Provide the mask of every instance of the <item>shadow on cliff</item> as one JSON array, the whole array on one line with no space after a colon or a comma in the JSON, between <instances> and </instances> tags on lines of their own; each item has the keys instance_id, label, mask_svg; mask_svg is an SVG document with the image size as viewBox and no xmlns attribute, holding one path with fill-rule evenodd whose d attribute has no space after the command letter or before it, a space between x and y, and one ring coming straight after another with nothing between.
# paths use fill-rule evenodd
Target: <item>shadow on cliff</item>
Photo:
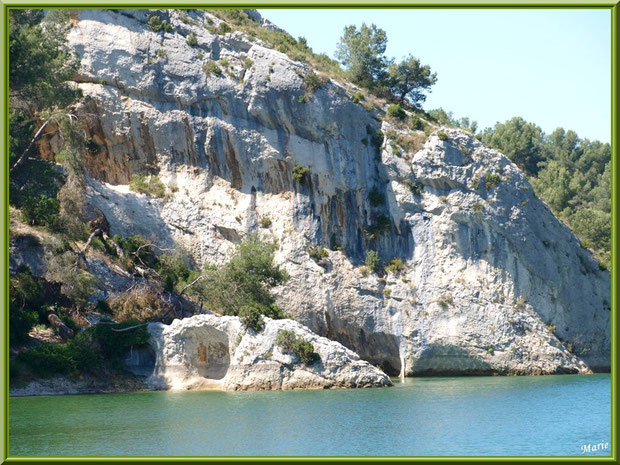
<instances>
[{"instance_id":1,"label":"shadow on cliff","mask_svg":"<svg viewBox=\"0 0 620 465\"><path fill-rule=\"evenodd\" d=\"M474 375L492 375L498 372L497 368L493 368L489 363L477 357L470 352L458 346L447 344L430 344L425 347L417 358L410 357L407 361L406 376L451 376Z\"/></svg>"}]
</instances>

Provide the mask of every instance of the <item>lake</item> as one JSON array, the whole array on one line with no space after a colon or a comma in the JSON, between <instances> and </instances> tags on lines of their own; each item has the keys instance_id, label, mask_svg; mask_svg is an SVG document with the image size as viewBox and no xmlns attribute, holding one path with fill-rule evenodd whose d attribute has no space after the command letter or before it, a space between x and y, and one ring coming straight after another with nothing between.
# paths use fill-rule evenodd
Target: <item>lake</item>
<instances>
[{"instance_id":1,"label":"lake","mask_svg":"<svg viewBox=\"0 0 620 465\"><path fill-rule=\"evenodd\" d=\"M455 377L409 378L391 388L349 390L234 392L152 392L20 398L10 398L10 456L65 455L422 455L581 455L583 445L607 442L610 447L586 455L611 455L611 385L609 373L585 376L573 375L529 377Z\"/></svg>"}]
</instances>

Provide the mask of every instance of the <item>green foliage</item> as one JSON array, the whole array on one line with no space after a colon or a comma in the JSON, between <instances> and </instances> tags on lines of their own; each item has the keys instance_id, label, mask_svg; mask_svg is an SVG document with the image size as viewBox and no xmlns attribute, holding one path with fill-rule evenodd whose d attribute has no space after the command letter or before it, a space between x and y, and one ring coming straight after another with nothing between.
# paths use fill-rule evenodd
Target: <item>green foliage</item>
<instances>
[{"instance_id":1,"label":"green foliage","mask_svg":"<svg viewBox=\"0 0 620 465\"><path fill-rule=\"evenodd\" d=\"M130 190L140 193L155 197L160 198L164 197L166 189L165 186L160 179L156 176L148 176L136 175L131 179L130 184Z\"/></svg>"},{"instance_id":2,"label":"green foliage","mask_svg":"<svg viewBox=\"0 0 620 465\"><path fill-rule=\"evenodd\" d=\"M406 113L402 108L400 104L390 104L387 109L387 116L395 118L403 121L406 117Z\"/></svg>"},{"instance_id":3,"label":"green foliage","mask_svg":"<svg viewBox=\"0 0 620 465\"><path fill-rule=\"evenodd\" d=\"M384 195L380 192L376 186L373 186L369 193L369 201L371 206L373 207L377 207L385 203L385 199Z\"/></svg>"},{"instance_id":4,"label":"green foliage","mask_svg":"<svg viewBox=\"0 0 620 465\"><path fill-rule=\"evenodd\" d=\"M313 344L302 337L295 334L295 332L288 330L280 330L277 335L276 340L276 345L278 345L283 353L292 353L296 355L302 363L308 365L320 360L319 354L315 352Z\"/></svg>"},{"instance_id":5,"label":"green foliage","mask_svg":"<svg viewBox=\"0 0 620 465\"><path fill-rule=\"evenodd\" d=\"M134 326L139 323L135 321L125 321L127 322L116 324L98 324L88 330L92 335L92 339L104 359L109 360L119 360L132 348L138 348L147 347L150 336L145 326L140 326L121 332L113 330L128 328Z\"/></svg>"},{"instance_id":6,"label":"green foliage","mask_svg":"<svg viewBox=\"0 0 620 465\"><path fill-rule=\"evenodd\" d=\"M43 10L30 10L10 9L9 13L9 95L11 108L26 108L30 118L37 112L50 107L64 108L81 96L80 92L67 84L73 77L79 66L79 61L65 48L66 38L71 26L66 15L48 14L47 20L43 20ZM10 131L12 136L16 136L16 132Z\"/></svg>"},{"instance_id":7,"label":"green foliage","mask_svg":"<svg viewBox=\"0 0 620 465\"><path fill-rule=\"evenodd\" d=\"M311 70L305 74L304 78L304 82L308 91L312 93L327 81L321 77Z\"/></svg>"},{"instance_id":8,"label":"green foliage","mask_svg":"<svg viewBox=\"0 0 620 465\"><path fill-rule=\"evenodd\" d=\"M272 221L268 216L264 216L260 218L260 226L263 228L268 228L272 225Z\"/></svg>"},{"instance_id":9,"label":"green foliage","mask_svg":"<svg viewBox=\"0 0 620 465\"><path fill-rule=\"evenodd\" d=\"M415 106L425 101L426 95L423 93L436 83L437 79L436 73L432 73L428 65L422 65L418 59L410 55L398 64L391 64L388 71L388 86L391 93L402 103L407 97Z\"/></svg>"},{"instance_id":10,"label":"green foliage","mask_svg":"<svg viewBox=\"0 0 620 465\"><path fill-rule=\"evenodd\" d=\"M23 220L30 225L39 225L46 226L51 224L60 211L60 203L56 200L51 198L44 194L40 194L37 196L30 191L26 196L21 206L21 212Z\"/></svg>"},{"instance_id":11,"label":"green foliage","mask_svg":"<svg viewBox=\"0 0 620 465\"><path fill-rule=\"evenodd\" d=\"M448 134L443 131L440 131L438 134L439 139L443 141L445 141L449 139L449 138Z\"/></svg>"},{"instance_id":12,"label":"green foliage","mask_svg":"<svg viewBox=\"0 0 620 465\"><path fill-rule=\"evenodd\" d=\"M540 127L527 122L522 118L516 117L504 123L497 123L493 129L489 128L482 132L481 141L485 144L490 146L496 148L507 156L512 161L529 175L536 175L539 170L539 163L547 157L545 144L543 139L544 135Z\"/></svg>"},{"instance_id":13,"label":"green foliage","mask_svg":"<svg viewBox=\"0 0 620 465\"><path fill-rule=\"evenodd\" d=\"M16 358L16 363L26 367L38 376L45 377L60 374L97 373L104 359L92 337L92 328L84 332L79 333L66 344L45 343L19 353Z\"/></svg>"},{"instance_id":14,"label":"green foliage","mask_svg":"<svg viewBox=\"0 0 620 465\"><path fill-rule=\"evenodd\" d=\"M365 266L369 268L372 272L377 273L381 268L381 260L377 251L370 250L367 254L365 261Z\"/></svg>"},{"instance_id":15,"label":"green foliage","mask_svg":"<svg viewBox=\"0 0 620 465\"><path fill-rule=\"evenodd\" d=\"M314 247L316 246L309 246L307 250L308 253L310 257L316 261L320 261L321 259L329 257L329 253L324 247L320 246Z\"/></svg>"},{"instance_id":16,"label":"green foliage","mask_svg":"<svg viewBox=\"0 0 620 465\"><path fill-rule=\"evenodd\" d=\"M447 112L441 108L437 108L429 111L427 115L429 119L433 120L443 126L447 126L461 128L475 133L477 129L477 121L471 121L468 117L464 117L460 119L454 118L452 112Z\"/></svg>"},{"instance_id":17,"label":"green foliage","mask_svg":"<svg viewBox=\"0 0 620 465\"><path fill-rule=\"evenodd\" d=\"M23 343L27 340L27 335L31 328L37 323L41 307L45 302L45 296L43 288L39 280L32 276L29 270L27 270L16 274L10 278L9 303L9 342L11 345Z\"/></svg>"},{"instance_id":18,"label":"green foliage","mask_svg":"<svg viewBox=\"0 0 620 465\"><path fill-rule=\"evenodd\" d=\"M369 239L374 239L377 237L390 231L392 227L392 223L389 217L383 214L381 214L372 224L367 227L365 231Z\"/></svg>"},{"instance_id":19,"label":"green foliage","mask_svg":"<svg viewBox=\"0 0 620 465\"><path fill-rule=\"evenodd\" d=\"M393 274L397 275L398 274L404 270L405 266L401 259L399 258L395 258L391 260L387 266L385 266L385 271L390 272Z\"/></svg>"},{"instance_id":20,"label":"green foliage","mask_svg":"<svg viewBox=\"0 0 620 465\"><path fill-rule=\"evenodd\" d=\"M304 184L306 180L310 173L309 169L300 165L295 165L292 171L292 176L294 181L300 184Z\"/></svg>"},{"instance_id":21,"label":"green foliage","mask_svg":"<svg viewBox=\"0 0 620 465\"><path fill-rule=\"evenodd\" d=\"M128 260L132 263L141 266L147 267L155 270L159 265L159 261L150 242L141 236L135 235L126 238L116 235L112 238L122 250Z\"/></svg>"},{"instance_id":22,"label":"green foliage","mask_svg":"<svg viewBox=\"0 0 620 465\"><path fill-rule=\"evenodd\" d=\"M353 25L345 27L344 32L337 46L336 56L346 67L348 76L352 82L370 89L375 87L385 78L389 61L384 55L387 42L386 32L373 24L368 27L364 22L359 30Z\"/></svg>"},{"instance_id":23,"label":"green foliage","mask_svg":"<svg viewBox=\"0 0 620 465\"><path fill-rule=\"evenodd\" d=\"M259 241L258 236L254 235L245 241L238 245L236 252L230 261L220 269L210 268L204 271L202 280L188 290L188 293L197 296L210 310L229 315L238 315L251 324L253 329L259 330L260 325L255 315L264 315L275 319L284 317L280 308L275 305L275 299L268 289L283 283L288 279L288 275L284 270L273 264L275 245Z\"/></svg>"},{"instance_id":24,"label":"green foliage","mask_svg":"<svg viewBox=\"0 0 620 465\"><path fill-rule=\"evenodd\" d=\"M95 291L97 280L92 274L78 266L76 254L70 250L59 255L55 255L48 261L46 273L46 280L61 284L61 292L78 306L85 306L89 298Z\"/></svg>"},{"instance_id":25,"label":"green foliage","mask_svg":"<svg viewBox=\"0 0 620 465\"><path fill-rule=\"evenodd\" d=\"M222 72L221 68L217 65L217 63L213 61L210 61L204 64L203 65L203 71L208 74L213 74L217 76L221 76Z\"/></svg>"},{"instance_id":26,"label":"green foliage","mask_svg":"<svg viewBox=\"0 0 620 465\"><path fill-rule=\"evenodd\" d=\"M484 209L484 206L480 203L476 202L478 203L473 204L472 209L473 207L474 212L479 216L483 213Z\"/></svg>"},{"instance_id":27,"label":"green foliage","mask_svg":"<svg viewBox=\"0 0 620 465\"><path fill-rule=\"evenodd\" d=\"M412 130L422 130L424 127L424 123L418 116L414 115L410 118L409 127Z\"/></svg>"},{"instance_id":28,"label":"green foliage","mask_svg":"<svg viewBox=\"0 0 620 465\"><path fill-rule=\"evenodd\" d=\"M152 15L147 22L147 26L150 30L154 32L158 32L162 30L163 26L161 18L157 15Z\"/></svg>"},{"instance_id":29,"label":"green foliage","mask_svg":"<svg viewBox=\"0 0 620 465\"><path fill-rule=\"evenodd\" d=\"M253 62L248 56L244 61L244 68L246 69L250 69L252 66Z\"/></svg>"},{"instance_id":30,"label":"green foliage","mask_svg":"<svg viewBox=\"0 0 620 465\"><path fill-rule=\"evenodd\" d=\"M353 93L352 98L353 102L357 104L365 100L365 98L363 93L359 91L356 91L358 92Z\"/></svg>"},{"instance_id":31,"label":"green foliage","mask_svg":"<svg viewBox=\"0 0 620 465\"><path fill-rule=\"evenodd\" d=\"M224 35L228 33L232 32L232 28L226 23L221 23L218 28L218 31L217 31L219 35Z\"/></svg>"},{"instance_id":32,"label":"green foliage","mask_svg":"<svg viewBox=\"0 0 620 465\"><path fill-rule=\"evenodd\" d=\"M502 181L502 179L500 175L496 173L486 173L485 176L485 187L487 190L491 189L496 186Z\"/></svg>"},{"instance_id":33,"label":"green foliage","mask_svg":"<svg viewBox=\"0 0 620 465\"><path fill-rule=\"evenodd\" d=\"M164 288L169 292L179 292L184 286L198 277L198 273L190 268L191 259L190 255L184 250L180 250L170 255L163 254L159 257L157 265L157 271L162 278Z\"/></svg>"},{"instance_id":34,"label":"green foliage","mask_svg":"<svg viewBox=\"0 0 620 465\"><path fill-rule=\"evenodd\" d=\"M193 47L197 45L197 38L195 33L191 32L187 37L186 40L187 44Z\"/></svg>"}]
</instances>

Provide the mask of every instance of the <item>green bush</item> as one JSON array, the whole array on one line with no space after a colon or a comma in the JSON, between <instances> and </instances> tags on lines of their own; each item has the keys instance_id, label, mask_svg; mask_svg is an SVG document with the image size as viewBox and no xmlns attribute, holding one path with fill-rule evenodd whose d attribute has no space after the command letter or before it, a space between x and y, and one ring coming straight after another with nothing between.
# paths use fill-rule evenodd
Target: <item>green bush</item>
<instances>
[{"instance_id":1,"label":"green bush","mask_svg":"<svg viewBox=\"0 0 620 465\"><path fill-rule=\"evenodd\" d=\"M114 331L114 329L122 329L134 326L139 322L133 321L125 321L127 322L116 324L98 324L88 329L93 342L105 360L120 360L132 348L139 348L148 347L150 336L145 325L136 327L122 332Z\"/></svg>"},{"instance_id":2,"label":"green bush","mask_svg":"<svg viewBox=\"0 0 620 465\"><path fill-rule=\"evenodd\" d=\"M304 184L306 179L309 175L310 171L309 169L300 165L295 165L292 171L292 176L294 181L300 184Z\"/></svg>"},{"instance_id":3,"label":"green bush","mask_svg":"<svg viewBox=\"0 0 620 465\"><path fill-rule=\"evenodd\" d=\"M325 83L325 80L311 70L305 74L304 78L304 82L308 91L312 93L322 85Z\"/></svg>"},{"instance_id":4,"label":"green bush","mask_svg":"<svg viewBox=\"0 0 620 465\"><path fill-rule=\"evenodd\" d=\"M397 118L395 119L403 120L406 118L406 114L400 104L390 104L388 107L387 111L387 115L390 117Z\"/></svg>"},{"instance_id":5,"label":"green bush","mask_svg":"<svg viewBox=\"0 0 620 465\"><path fill-rule=\"evenodd\" d=\"M169 292L177 291L184 286L198 277L198 273L190 268L190 263L191 259L188 253L184 251L179 251L171 255L163 254L159 257L157 265L157 271L162 278L164 288Z\"/></svg>"},{"instance_id":6,"label":"green bush","mask_svg":"<svg viewBox=\"0 0 620 465\"><path fill-rule=\"evenodd\" d=\"M369 268L372 272L377 273L381 268L381 261L378 252L371 249L367 254L365 261L365 266Z\"/></svg>"},{"instance_id":7,"label":"green bush","mask_svg":"<svg viewBox=\"0 0 620 465\"><path fill-rule=\"evenodd\" d=\"M440 131L438 134L439 139L443 141L445 141L449 139L449 136L444 131Z\"/></svg>"},{"instance_id":8,"label":"green bush","mask_svg":"<svg viewBox=\"0 0 620 465\"><path fill-rule=\"evenodd\" d=\"M323 247L321 246L316 247L312 246L309 246L307 250L310 257L314 259L315 261L319 261L324 258L327 258L329 255L328 251Z\"/></svg>"},{"instance_id":9,"label":"green bush","mask_svg":"<svg viewBox=\"0 0 620 465\"><path fill-rule=\"evenodd\" d=\"M135 235L125 238L116 234L113 238L113 240L121 249L126 257L126 260L130 262L124 264L130 266L134 264L141 266L145 266L152 269L156 269L159 264L159 260L148 240L139 235Z\"/></svg>"},{"instance_id":10,"label":"green bush","mask_svg":"<svg viewBox=\"0 0 620 465\"><path fill-rule=\"evenodd\" d=\"M409 124L409 128L412 130L421 130L424 128L424 124L422 120L417 116L415 116L415 115L411 117Z\"/></svg>"},{"instance_id":11,"label":"green bush","mask_svg":"<svg viewBox=\"0 0 620 465\"><path fill-rule=\"evenodd\" d=\"M376 186L373 186L369 193L369 198L370 204L372 207L376 207L381 205L385 202L385 198L383 194L380 192Z\"/></svg>"},{"instance_id":12,"label":"green bush","mask_svg":"<svg viewBox=\"0 0 620 465\"><path fill-rule=\"evenodd\" d=\"M29 309L21 308L13 303L12 299L9 306L9 343L11 346L23 343L28 340L28 333L38 321L38 313Z\"/></svg>"},{"instance_id":13,"label":"green bush","mask_svg":"<svg viewBox=\"0 0 620 465\"><path fill-rule=\"evenodd\" d=\"M498 185L502 180L501 176L499 174L495 173L486 173L485 176L485 186L487 190L492 188Z\"/></svg>"},{"instance_id":14,"label":"green bush","mask_svg":"<svg viewBox=\"0 0 620 465\"><path fill-rule=\"evenodd\" d=\"M320 360L319 354L315 352L313 344L302 337L296 335L293 331L287 330L280 330L276 338L276 343L281 349L283 353L292 353L298 357L302 363L308 365Z\"/></svg>"},{"instance_id":15,"label":"green bush","mask_svg":"<svg viewBox=\"0 0 620 465\"><path fill-rule=\"evenodd\" d=\"M163 26L162 20L161 20L160 16L156 15L152 15L149 19L147 23L147 27L152 31L154 32L158 32L162 30Z\"/></svg>"},{"instance_id":16,"label":"green bush","mask_svg":"<svg viewBox=\"0 0 620 465\"><path fill-rule=\"evenodd\" d=\"M57 374L68 374L72 372L76 369L75 363L69 354L66 345L60 344L46 343L38 346L32 349L20 352L15 361L26 366L35 373L40 376L47 377Z\"/></svg>"},{"instance_id":17,"label":"green bush","mask_svg":"<svg viewBox=\"0 0 620 465\"><path fill-rule=\"evenodd\" d=\"M357 104L365 100L364 94L362 92L358 91L352 94L352 98L353 102Z\"/></svg>"},{"instance_id":18,"label":"green bush","mask_svg":"<svg viewBox=\"0 0 620 465\"><path fill-rule=\"evenodd\" d=\"M263 330L265 323L262 314L262 310L260 306L253 304L249 304L241 307L239 311L239 315L240 321L245 327L253 330L259 332Z\"/></svg>"},{"instance_id":19,"label":"green bush","mask_svg":"<svg viewBox=\"0 0 620 465\"><path fill-rule=\"evenodd\" d=\"M77 259L76 254L72 251L67 251L62 254L54 256L48 261L46 276L47 280L61 284L61 292L74 303L81 307L86 305L90 297L95 291L95 287L98 281L92 274L76 265Z\"/></svg>"},{"instance_id":20,"label":"green bush","mask_svg":"<svg viewBox=\"0 0 620 465\"><path fill-rule=\"evenodd\" d=\"M285 282L289 278L288 274L273 263L275 245L261 242L257 235L252 235L245 241L238 245L236 252L230 261L219 270L211 267L204 271L203 278L188 290L188 294L197 296L210 310L223 314L240 316L245 322L253 325L257 322L256 313L275 319L283 318L284 314L275 303L275 299L271 294L269 289ZM244 309L241 316L241 309Z\"/></svg>"},{"instance_id":21,"label":"green bush","mask_svg":"<svg viewBox=\"0 0 620 465\"><path fill-rule=\"evenodd\" d=\"M390 261L390 262L385 268L386 271L394 274L398 274L402 271L403 271L405 267L404 264L400 258L395 258Z\"/></svg>"},{"instance_id":22,"label":"green bush","mask_svg":"<svg viewBox=\"0 0 620 465\"><path fill-rule=\"evenodd\" d=\"M155 197L160 198L164 197L166 189L165 186L157 176L149 176L149 177L138 175L133 177L130 183L130 190L140 193Z\"/></svg>"},{"instance_id":23,"label":"green bush","mask_svg":"<svg viewBox=\"0 0 620 465\"><path fill-rule=\"evenodd\" d=\"M187 37L186 39L186 43L192 47L197 45L197 38L195 33L191 32Z\"/></svg>"},{"instance_id":24,"label":"green bush","mask_svg":"<svg viewBox=\"0 0 620 465\"><path fill-rule=\"evenodd\" d=\"M50 225L59 214L60 210L60 203L56 200L44 194L37 195L36 197L32 192L27 194L21 206L21 212L23 220L30 225L34 225L45 226Z\"/></svg>"},{"instance_id":25,"label":"green bush","mask_svg":"<svg viewBox=\"0 0 620 465\"><path fill-rule=\"evenodd\" d=\"M480 216L484 210L484 206L480 203L479 204L478 202L473 205L473 209L476 214Z\"/></svg>"},{"instance_id":26,"label":"green bush","mask_svg":"<svg viewBox=\"0 0 620 465\"><path fill-rule=\"evenodd\" d=\"M269 228L272 224L272 220L267 216L263 216L260 220L260 226L263 228Z\"/></svg>"},{"instance_id":27,"label":"green bush","mask_svg":"<svg viewBox=\"0 0 620 465\"><path fill-rule=\"evenodd\" d=\"M210 61L204 64L203 65L203 71L208 74L213 74L217 76L221 76L222 72L221 68L217 65L217 63L213 61Z\"/></svg>"},{"instance_id":28,"label":"green bush","mask_svg":"<svg viewBox=\"0 0 620 465\"><path fill-rule=\"evenodd\" d=\"M250 69L252 66L253 62L248 56L244 61L244 68L246 69Z\"/></svg>"},{"instance_id":29,"label":"green bush","mask_svg":"<svg viewBox=\"0 0 620 465\"><path fill-rule=\"evenodd\" d=\"M232 32L232 28L226 23L225 24L224 22L220 24L218 28L218 34L221 35L223 35Z\"/></svg>"}]
</instances>

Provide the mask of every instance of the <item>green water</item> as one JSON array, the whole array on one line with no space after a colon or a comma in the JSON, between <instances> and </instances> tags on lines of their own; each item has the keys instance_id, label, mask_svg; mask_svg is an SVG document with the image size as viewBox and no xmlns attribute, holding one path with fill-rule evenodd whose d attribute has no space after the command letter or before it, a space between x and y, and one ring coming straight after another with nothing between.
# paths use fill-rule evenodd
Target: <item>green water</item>
<instances>
[{"instance_id":1,"label":"green water","mask_svg":"<svg viewBox=\"0 0 620 465\"><path fill-rule=\"evenodd\" d=\"M600 374L588 376L412 378L391 388L349 390L244 392L236 393L208 392L157 392L22 398L10 398L10 456L35 455L581 455L581 446L588 443L610 442L610 375ZM596 454L609 456L611 448Z\"/></svg>"}]
</instances>

